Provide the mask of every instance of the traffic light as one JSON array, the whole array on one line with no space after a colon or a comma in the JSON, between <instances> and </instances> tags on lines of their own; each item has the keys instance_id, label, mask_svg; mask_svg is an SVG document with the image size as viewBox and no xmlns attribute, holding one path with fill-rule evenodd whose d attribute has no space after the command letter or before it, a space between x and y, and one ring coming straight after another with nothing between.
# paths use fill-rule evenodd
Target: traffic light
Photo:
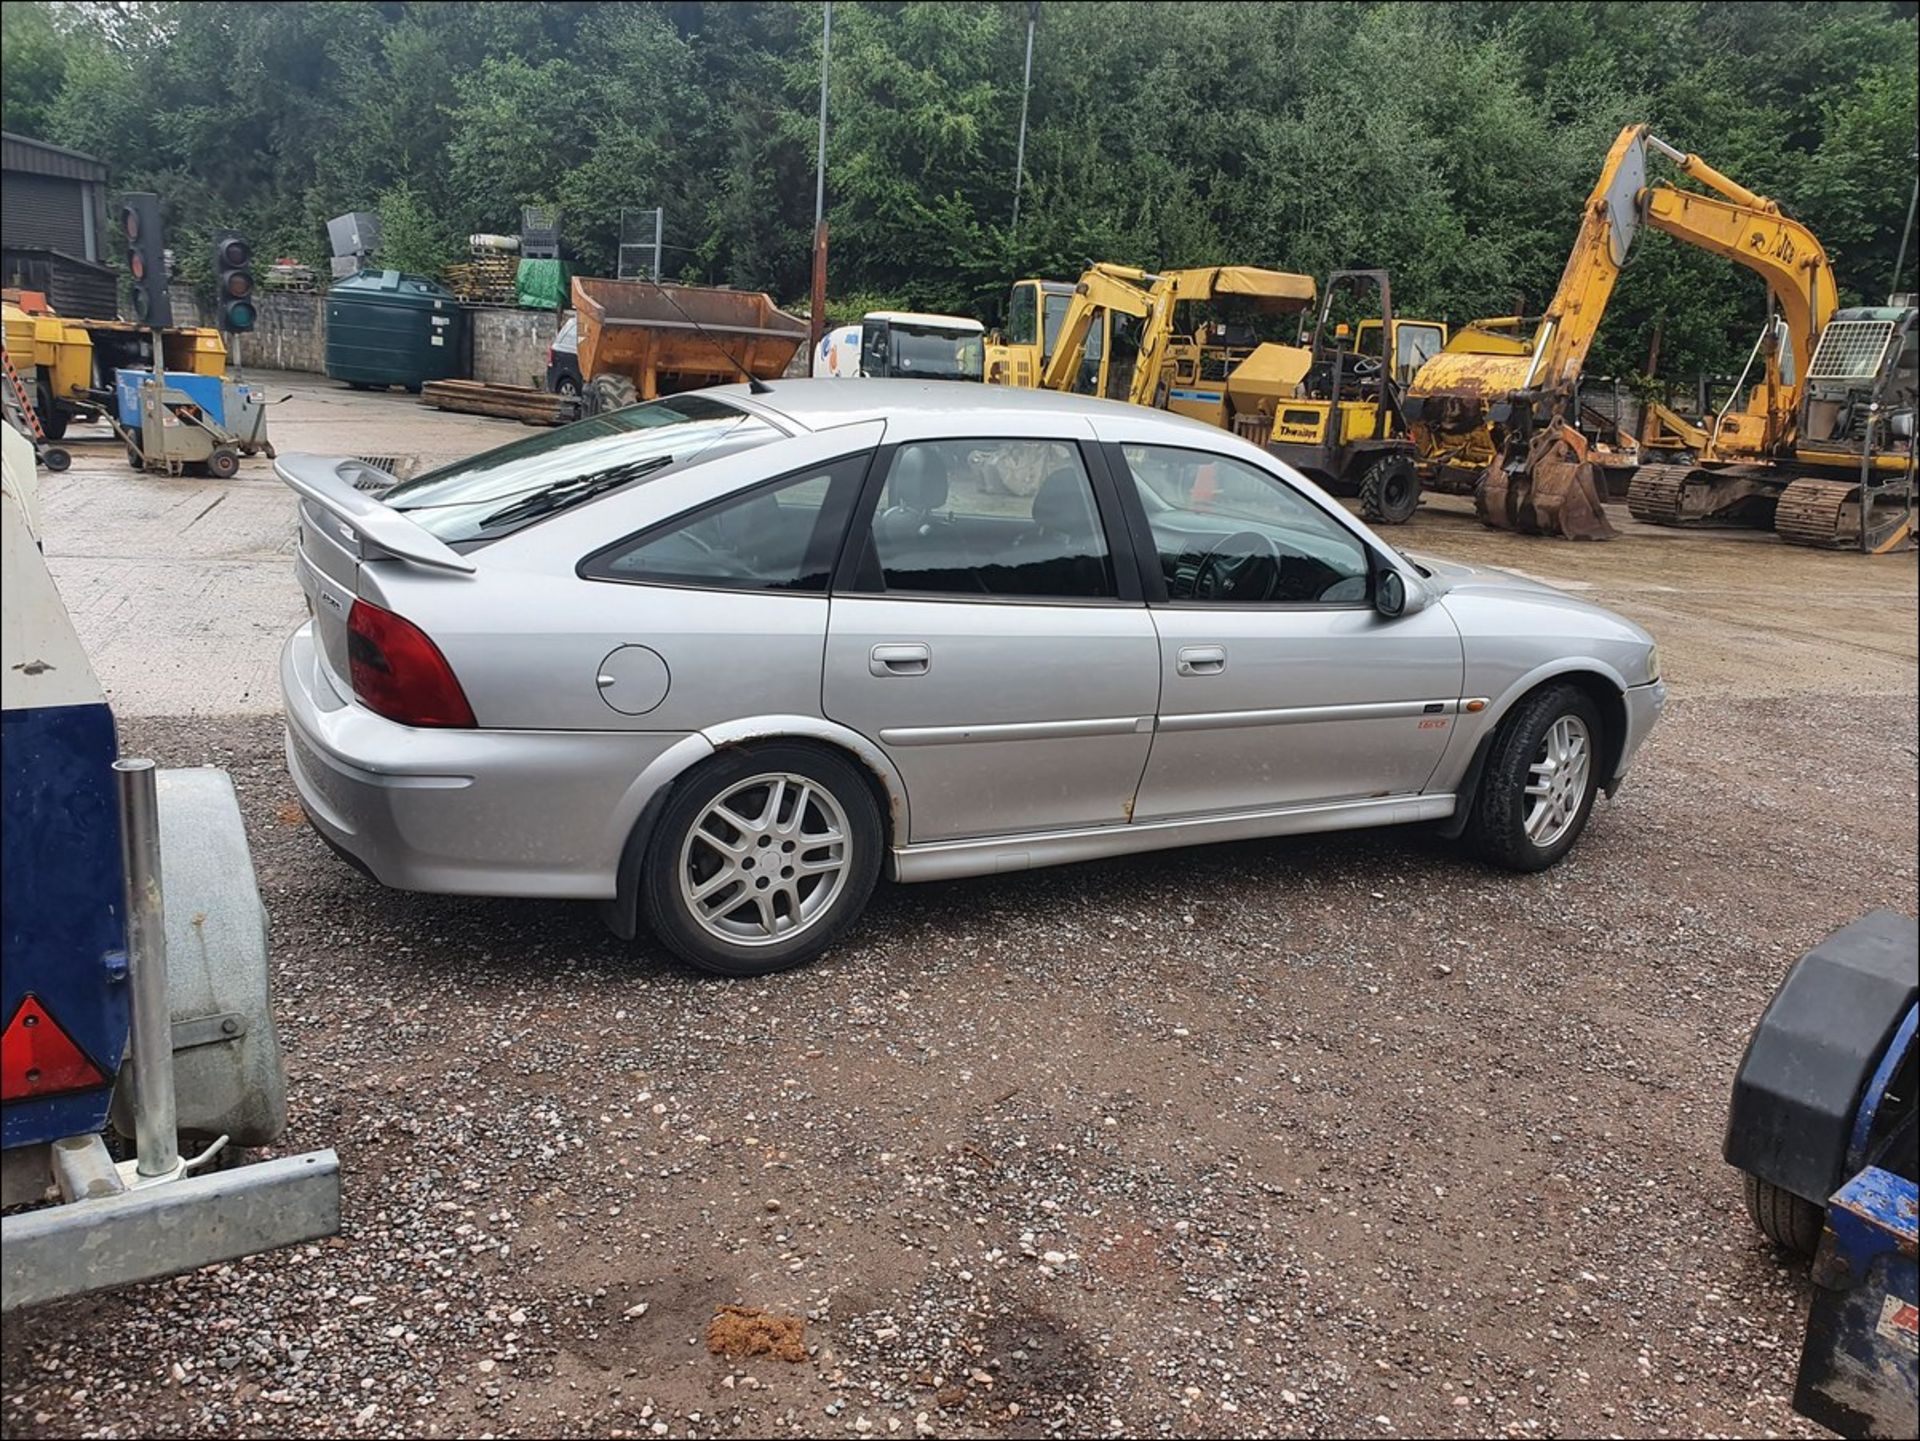
<instances>
[{"instance_id":1,"label":"traffic light","mask_svg":"<svg viewBox=\"0 0 1920 1441\"><path fill-rule=\"evenodd\" d=\"M241 235L234 231L224 230L216 233L214 241L214 263L219 328L229 332L249 332L255 328L257 312L254 296L255 281L251 269L251 247Z\"/></svg>"},{"instance_id":2,"label":"traffic light","mask_svg":"<svg viewBox=\"0 0 1920 1441\"><path fill-rule=\"evenodd\" d=\"M132 306L135 320L140 325L157 328L172 327L172 318L158 195L151 193L129 193L122 198L121 217L127 241L129 266L132 282Z\"/></svg>"}]
</instances>

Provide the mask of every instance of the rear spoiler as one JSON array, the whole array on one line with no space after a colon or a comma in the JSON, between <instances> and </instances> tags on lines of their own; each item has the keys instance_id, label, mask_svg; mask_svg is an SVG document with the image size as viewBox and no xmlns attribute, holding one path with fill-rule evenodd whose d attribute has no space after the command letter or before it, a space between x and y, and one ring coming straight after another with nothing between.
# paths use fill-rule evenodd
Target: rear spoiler
<instances>
[{"instance_id":1,"label":"rear spoiler","mask_svg":"<svg viewBox=\"0 0 1920 1441\"><path fill-rule=\"evenodd\" d=\"M383 487L394 483L394 477L365 462L349 457L290 455L277 458L273 466L280 479L298 494L322 507L362 542L383 554L426 567L461 573L475 573L475 565L398 511L355 486L356 477L376 478Z\"/></svg>"}]
</instances>

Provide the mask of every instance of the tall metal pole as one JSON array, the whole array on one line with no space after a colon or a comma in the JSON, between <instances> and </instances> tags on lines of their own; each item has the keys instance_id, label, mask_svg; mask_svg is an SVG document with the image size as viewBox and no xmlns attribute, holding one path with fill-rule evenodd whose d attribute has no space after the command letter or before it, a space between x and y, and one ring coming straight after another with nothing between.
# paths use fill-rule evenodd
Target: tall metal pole
<instances>
[{"instance_id":1,"label":"tall metal pole","mask_svg":"<svg viewBox=\"0 0 1920 1441\"><path fill-rule=\"evenodd\" d=\"M656 284L660 282L662 267L663 207L655 206L656 217L654 247L653 279Z\"/></svg>"},{"instance_id":2,"label":"tall metal pole","mask_svg":"<svg viewBox=\"0 0 1920 1441\"><path fill-rule=\"evenodd\" d=\"M1011 235L1017 236L1021 191L1024 169L1024 149L1027 127L1035 28L1037 20L1038 0L1029 0L1022 105L1017 147L1015 183L1012 212Z\"/></svg>"},{"instance_id":3,"label":"tall metal pole","mask_svg":"<svg viewBox=\"0 0 1920 1441\"><path fill-rule=\"evenodd\" d=\"M121 814L121 834L130 981L134 1112L138 1175L144 1178L167 1177L179 1170L171 1015L161 877L155 764L149 759L126 759L113 762Z\"/></svg>"},{"instance_id":4,"label":"tall metal pole","mask_svg":"<svg viewBox=\"0 0 1920 1441\"><path fill-rule=\"evenodd\" d=\"M826 251L826 228L824 216L824 196L832 2L826 0L823 12L822 69L819 108L815 217L812 280L810 297L808 375L813 375L818 350L825 331Z\"/></svg>"}]
</instances>

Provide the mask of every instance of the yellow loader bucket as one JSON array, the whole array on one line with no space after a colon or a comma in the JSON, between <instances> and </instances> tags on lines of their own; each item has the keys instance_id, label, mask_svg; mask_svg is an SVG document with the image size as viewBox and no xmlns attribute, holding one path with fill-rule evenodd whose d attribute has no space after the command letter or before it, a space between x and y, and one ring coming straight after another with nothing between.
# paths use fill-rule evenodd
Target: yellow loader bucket
<instances>
[{"instance_id":1,"label":"yellow loader bucket","mask_svg":"<svg viewBox=\"0 0 1920 1441\"><path fill-rule=\"evenodd\" d=\"M1554 535L1576 540L1606 540L1618 533L1608 520L1602 499L1602 478L1598 468L1588 458L1583 438L1562 424L1536 433L1521 464L1513 465L1497 455L1478 480L1474 491L1476 513L1485 526L1527 534Z\"/></svg>"}]
</instances>

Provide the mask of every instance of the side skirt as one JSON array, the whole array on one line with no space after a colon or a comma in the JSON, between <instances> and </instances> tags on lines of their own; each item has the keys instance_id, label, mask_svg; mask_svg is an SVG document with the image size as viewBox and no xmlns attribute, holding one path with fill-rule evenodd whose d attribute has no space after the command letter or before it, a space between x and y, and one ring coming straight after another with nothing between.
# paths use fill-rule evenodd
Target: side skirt
<instances>
[{"instance_id":1,"label":"side skirt","mask_svg":"<svg viewBox=\"0 0 1920 1441\"><path fill-rule=\"evenodd\" d=\"M1058 832L936 842L891 849L887 874L899 883L943 880L1030 869L1156 850L1293 834L1364 828L1445 819L1453 814L1457 798L1451 794L1393 797L1278 808L1216 816L1171 819Z\"/></svg>"}]
</instances>

